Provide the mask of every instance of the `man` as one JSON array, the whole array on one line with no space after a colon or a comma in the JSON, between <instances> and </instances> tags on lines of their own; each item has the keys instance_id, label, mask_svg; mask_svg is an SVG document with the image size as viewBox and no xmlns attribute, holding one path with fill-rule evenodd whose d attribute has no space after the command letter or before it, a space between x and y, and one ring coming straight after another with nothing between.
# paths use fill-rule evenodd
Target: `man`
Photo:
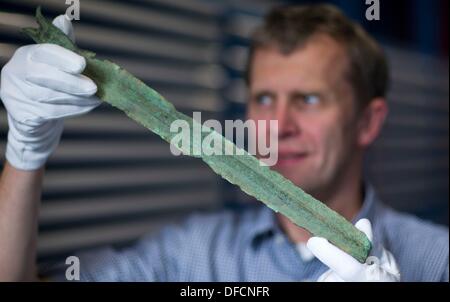
<instances>
[{"instance_id":1,"label":"man","mask_svg":"<svg viewBox=\"0 0 450 302\"><path fill-rule=\"evenodd\" d=\"M314 237L282 216L261 205L234 212L190 216L182 225L168 226L157 234L146 236L133 246L122 250L107 247L79 254L81 261L81 280L108 281L290 281L311 280L334 281L448 281L448 230L396 212L381 204L371 186L362 180L363 153L377 137L387 114L386 94L388 77L386 60L377 43L359 26L349 20L336 8L325 5L277 8L271 11L253 37L247 77L249 88L248 118L255 120L279 120L279 159L274 169L351 221L373 241L372 258L365 264L360 263L322 238ZM28 280L36 278L34 264L38 208L45 161L58 144L64 118L88 112L100 102L95 98L96 84L81 74L85 66L84 58L55 45L33 45L20 48L2 71L1 96L8 113L9 131L5 165L0 185L0 280ZM69 36L73 36L71 24L62 16L53 22Z\"/></svg>"}]
</instances>

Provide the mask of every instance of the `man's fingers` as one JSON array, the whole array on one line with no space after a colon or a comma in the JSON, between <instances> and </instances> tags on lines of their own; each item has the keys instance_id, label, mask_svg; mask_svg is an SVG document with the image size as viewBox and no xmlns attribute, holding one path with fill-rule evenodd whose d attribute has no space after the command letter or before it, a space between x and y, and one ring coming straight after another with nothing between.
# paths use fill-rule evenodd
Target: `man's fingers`
<instances>
[{"instance_id":1,"label":"man's fingers","mask_svg":"<svg viewBox=\"0 0 450 302\"><path fill-rule=\"evenodd\" d=\"M74 105L70 104L60 104L56 106L52 104L47 104L43 103L45 104L40 104L40 106L34 109L33 113L39 123L53 119L58 119L77 116L88 112L96 108L97 104L90 105L85 103L81 106L78 104ZM31 121L27 121L28 124Z\"/></svg>"},{"instance_id":2,"label":"man's fingers","mask_svg":"<svg viewBox=\"0 0 450 302\"><path fill-rule=\"evenodd\" d=\"M73 41L71 42L75 42L75 40L73 28L71 21L68 19L66 15L60 15L54 19L52 23L54 25L70 38Z\"/></svg>"},{"instance_id":3,"label":"man's fingers","mask_svg":"<svg viewBox=\"0 0 450 302\"><path fill-rule=\"evenodd\" d=\"M46 64L54 67L62 71L74 74L79 74L83 71L86 66L86 62L84 58L77 54L58 45L52 44L38 44L33 50L31 54L30 58L33 62Z\"/></svg>"},{"instance_id":4,"label":"man's fingers","mask_svg":"<svg viewBox=\"0 0 450 302\"><path fill-rule=\"evenodd\" d=\"M96 84L89 78L83 75L76 75L64 72L53 67L43 64L37 64L34 67L33 73L26 76L26 80L34 84L57 91L73 95L82 96L91 96L95 94L97 90Z\"/></svg>"},{"instance_id":5,"label":"man's fingers","mask_svg":"<svg viewBox=\"0 0 450 302\"><path fill-rule=\"evenodd\" d=\"M65 105L71 105L81 107L95 107L100 105L101 101L97 97L93 96L90 97L70 95L65 93L60 92L52 91L51 96L38 101L42 104Z\"/></svg>"},{"instance_id":6,"label":"man's fingers","mask_svg":"<svg viewBox=\"0 0 450 302\"><path fill-rule=\"evenodd\" d=\"M350 280L361 271L363 265L351 256L330 243L324 238L318 237L312 237L307 241L307 246L311 251L320 261L326 265L344 280Z\"/></svg>"},{"instance_id":7,"label":"man's fingers","mask_svg":"<svg viewBox=\"0 0 450 302\"><path fill-rule=\"evenodd\" d=\"M356 221L355 227L364 233L372 243L373 239L373 235L371 223L368 219L364 218L362 219L360 219L357 223Z\"/></svg>"}]
</instances>

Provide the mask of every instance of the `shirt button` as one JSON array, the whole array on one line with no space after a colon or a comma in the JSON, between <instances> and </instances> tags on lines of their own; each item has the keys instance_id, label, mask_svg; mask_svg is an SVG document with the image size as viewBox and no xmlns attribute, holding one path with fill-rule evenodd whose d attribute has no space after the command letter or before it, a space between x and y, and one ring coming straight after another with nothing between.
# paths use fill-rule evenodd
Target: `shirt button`
<instances>
[{"instance_id":1,"label":"shirt button","mask_svg":"<svg viewBox=\"0 0 450 302\"><path fill-rule=\"evenodd\" d=\"M284 242L284 238L281 234L277 234L275 237L275 243L278 245L282 244Z\"/></svg>"}]
</instances>

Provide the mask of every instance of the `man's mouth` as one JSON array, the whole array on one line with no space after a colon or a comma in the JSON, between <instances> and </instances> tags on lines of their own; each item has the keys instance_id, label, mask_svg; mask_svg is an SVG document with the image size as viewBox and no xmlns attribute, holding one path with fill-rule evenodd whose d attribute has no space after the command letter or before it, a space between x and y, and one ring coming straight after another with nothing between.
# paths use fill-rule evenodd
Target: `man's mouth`
<instances>
[{"instance_id":1,"label":"man's mouth","mask_svg":"<svg viewBox=\"0 0 450 302\"><path fill-rule=\"evenodd\" d=\"M278 155L278 160L276 166L280 167L284 167L294 165L299 163L304 160L309 155L305 152L280 152Z\"/></svg>"}]
</instances>

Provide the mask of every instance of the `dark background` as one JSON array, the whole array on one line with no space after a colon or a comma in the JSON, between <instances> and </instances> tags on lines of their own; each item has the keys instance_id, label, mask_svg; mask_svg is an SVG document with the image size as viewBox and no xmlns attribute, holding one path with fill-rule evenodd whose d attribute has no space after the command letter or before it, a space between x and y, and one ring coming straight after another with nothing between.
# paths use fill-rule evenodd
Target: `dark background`
<instances>
[{"instance_id":1,"label":"dark background","mask_svg":"<svg viewBox=\"0 0 450 302\"><path fill-rule=\"evenodd\" d=\"M173 157L167 144L111 107L103 105L87 115L67 120L62 142L49 163L45 181L40 222L39 259L42 263L71 253L75 250L103 244L127 244L140 235L194 211L212 210L238 206L248 197L218 177L201 161L186 157ZM245 107L245 87L242 76L247 50L249 33L271 6L284 3L306 3L306 1L231 1L143 0L116 1L81 0L81 20L75 22L76 42L82 47L97 52L99 56L113 60L159 91L179 109L190 115L192 111L201 111L203 120L211 118L219 119L242 118ZM448 87L448 1L440 0L381 0L381 21L365 21L365 0L326 1L336 4L352 18L358 21L382 43L389 57L392 75L392 87L389 95L390 115L382 135L366 158L366 173L387 204L425 219L448 225L448 118L449 110ZM0 0L0 68L7 62L17 47L32 42L18 32L21 27L34 25L34 11L37 5L42 5L45 16L54 17L65 12L65 0ZM0 154L4 154L7 130L5 111L0 104Z\"/></svg>"}]
</instances>

